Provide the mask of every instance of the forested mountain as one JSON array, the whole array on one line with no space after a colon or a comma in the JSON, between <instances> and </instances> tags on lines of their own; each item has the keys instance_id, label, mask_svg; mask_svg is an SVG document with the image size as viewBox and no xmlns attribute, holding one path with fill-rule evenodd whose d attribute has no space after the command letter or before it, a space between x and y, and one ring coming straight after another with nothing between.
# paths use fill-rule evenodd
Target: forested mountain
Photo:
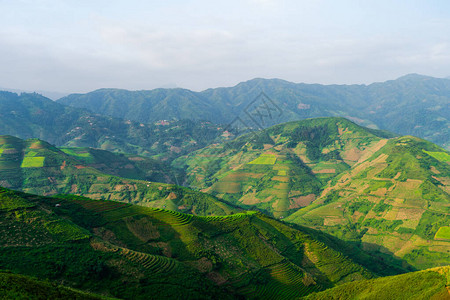
<instances>
[{"instance_id":1,"label":"forested mountain","mask_svg":"<svg viewBox=\"0 0 450 300\"><path fill-rule=\"evenodd\" d=\"M0 92L0 135L12 135L21 138L39 138L57 146L80 147L92 147L117 152L139 154L147 156L154 156L161 160L170 160L178 156L208 145L211 141L217 139L223 132L223 127L206 122L185 120L176 122L161 122L157 124L146 124L97 115L87 110L65 106L37 94L18 94L7 92Z\"/></svg>"},{"instance_id":2,"label":"forested mountain","mask_svg":"<svg viewBox=\"0 0 450 300\"><path fill-rule=\"evenodd\" d=\"M255 126L246 113L252 114L254 101L263 91L273 103L271 109L277 112L260 124L255 124L264 127L288 121L315 117L336 116L345 117L365 126L371 126L401 134L422 137L449 149L450 145L450 80L411 74L394 80L366 85L340 85L298 84L276 79L254 79L229 88L221 88L209 89L202 92L193 92L182 89L160 89L148 91L131 91L112 89L104 89L85 94L73 94L60 99L59 102L70 106L87 108L97 113L148 123L163 119L181 119L185 118L207 120L223 123L230 123L238 116L247 120L250 125Z\"/></svg>"}]
</instances>

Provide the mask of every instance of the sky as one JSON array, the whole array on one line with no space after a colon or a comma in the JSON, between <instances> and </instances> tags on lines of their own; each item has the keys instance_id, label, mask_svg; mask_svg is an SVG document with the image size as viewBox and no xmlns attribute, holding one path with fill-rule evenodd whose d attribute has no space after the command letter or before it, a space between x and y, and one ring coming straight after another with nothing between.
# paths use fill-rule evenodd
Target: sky
<instances>
[{"instance_id":1,"label":"sky","mask_svg":"<svg viewBox=\"0 0 450 300\"><path fill-rule=\"evenodd\" d=\"M294 82L330 84L366 84L394 79L409 73L417 73L437 77L450 77L450 1L381 0L373 1L339 0L245 0L211 1L196 0L174 1L129 0L125 1L81 0L0 0L0 87L32 91L55 91L64 93L87 92L101 88L120 88L132 90L179 87L198 91L223 86L230 86L255 78L278 78Z\"/></svg>"}]
</instances>

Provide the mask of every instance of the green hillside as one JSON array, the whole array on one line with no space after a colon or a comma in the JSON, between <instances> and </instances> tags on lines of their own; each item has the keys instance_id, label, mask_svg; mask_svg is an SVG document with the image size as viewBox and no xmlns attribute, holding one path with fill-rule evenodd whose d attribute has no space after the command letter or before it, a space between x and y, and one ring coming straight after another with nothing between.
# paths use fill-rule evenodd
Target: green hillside
<instances>
[{"instance_id":1,"label":"green hillside","mask_svg":"<svg viewBox=\"0 0 450 300\"><path fill-rule=\"evenodd\" d=\"M1 272L0 270L0 299L28 299L32 300L45 299L76 299L85 300L108 299L89 293L82 292L71 288L44 281L41 281L31 277L16 274Z\"/></svg>"},{"instance_id":2,"label":"green hillside","mask_svg":"<svg viewBox=\"0 0 450 300\"><path fill-rule=\"evenodd\" d=\"M164 208L202 215L224 215L239 211L211 196L170 184L159 183L155 181L177 182L181 174L173 171L165 164L145 157L112 153L107 151L84 148L63 148L59 149L45 142L35 139L23 140L10 136L0 136L0 186L42 195L69 194L75 194L87 196L96 199L104 199L122 201L147 206Z\"/></svg>"},{"instance_id":3,"label":"green hillside","mask_svg":"<svg viewBox=\"0 0 450 300\"><path fill-rule=\"evenodd\" d=\"M161 118L149 124L134 121L118 119L99 115L85 109L69 107L56 102L37 94L29 94L23 93L19 95L13 93L0 91L0 135L11 135L25 139L32 138L39 138L57 146L74 147L92 147L115 152L130 153L153 157L162 160L171 160L179 156L208 145L212 141L216 139L221 140L220 135L223 131L223 127L208 122L187 120L164 122L156 122L165 118Z\"/></svg>"},{"instance_id":4,"label":"green hillside","mask_svg":"<svg viewBox=\"0 0 450 300\"><path fill-rule=\"evenodd\" d=\"M296 224L312 227L357 244L363 249L387 257L398 257L414 268L420 269L446 265L450 259L449 228L450 178L449 153L432 143L410 136L396 138L385 132L368 129L341 118L319 118L276 125L265 130L245 135L225 144L212 145L174 161L173 165L186 170L188 181L193 187L216 196L228 202L246 209L255 209Z\"/></svg>"},{"instance_id":5,"label":"green hillside","mask_svg":"<svg viewBox=\"0 0 450 300\"><path fill-rule=\"evenodd\" d=\"M114 89L103 89L84 94L75 94L62 98L58 102L76 107L82 107L101 114L148 123L163 119L197 119L230 124L238 116L248 123L253 124L246 113L262 91L270 98L281 112L265 119L263 124L257 124L265 127L285 122L309 118L338 116L347 118L365 126L372 126L405 135L412 135L422 137L449 149L450 121L449 108L450 80L411 74L394 80L366 85L329 85L294 83L278 79L255 79L240 83L234 87L209 89L202 92L194 92L182 89L159 89L147 91L130 91Z\"/></svg>"},{"instance_id":6,"label":"green hillside","mask_svg":"<svg viewBox=\"0 0 450 300\"><path fill-rule=\"evenodd\" d=\"M368 158L358 163L329 182L322 195L309 206L301 209L288 217L287 221L317 228L344 239L359 242L364 250L391 254L403 259L418 269L447 265L450 260L450 242L448 227L450 223L450 167L448 161L449 153L433 144L414 137L407 136L389 140L385 145Z\"/></svg>"},{"instance_id":7,"label":"green hillside","mask_svg":"<svg viewBox=\"0 0 450 300\"><path fill-rule=\"evenodd\" d=\"M307 206L319 197L326 183L351 167L366 156L383 146L391 135L387 133L361 127L343 118L319 118L280 124L259 132L247 134L225 144L215 144L175 160L173 166L186 170L188 184L232 203L248 209L258 209L278 217L285 217L301 208Z\"/></svg>"},{"instance_id":8,"label":"green hillside","mask_svg":"<svg viewBox=\"0 0 450 300\"><path fill-rule=\"evenodd\" d=\"M249 212L226 216L199 217L166 210L149 208L111 201L97 201L75 196L63 196L59 198L42 197L0 189L0 268L21 274L63 283L68 286L109 296L128 299L154 299L183 297L189 299L225 299L238 297L272 299L276 298L291 299L347 282L357 280L374 278L375 273L369 270L375 259L333 238L324 238L323 234L285 224L256 212ZM381 269L390 270L390 266L380 262ZM363 267L355 261L366 263L368 268Z\"/></svg>"},{"instance_id":9,"label":"green hillside","mask_svg":"<svg viewBox=\"0 0 450 300\"><path fill-rule=\"evenodd\" d=\"M406 274L350 283L345 284L319 293L315 293L301 299L313 300L326 299L326 300L337 299L422 299L430 299L441 300L450 299L450 267L447 266Z\"/></svg>"}]
</instances>

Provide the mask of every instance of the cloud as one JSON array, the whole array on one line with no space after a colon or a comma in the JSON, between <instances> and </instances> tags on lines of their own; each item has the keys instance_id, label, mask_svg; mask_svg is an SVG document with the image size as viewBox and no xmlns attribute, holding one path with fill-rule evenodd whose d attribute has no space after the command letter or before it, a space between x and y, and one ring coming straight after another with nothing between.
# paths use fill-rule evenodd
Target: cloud
<instances>
[{"instance_id":1,"label":"cloud","mask_svg":"<svg viewBox=\"0 0 450 300\"><path fill-rule=\"evenodd\" d=\"M218 4L196 0L184 2L154 2L137 1L127 4L99 5L93 2L82 1L83 5L77 6L72 1L56 2L47 0L41 8L28 1L24 11L10 2L7 7L0 1L0 7L14 12L0 20L0 62L4 70L0 75L0 86L23 89L39 89L74 92L91 90L102 87L115 87L133 89L148 89L160 86L175 85L198 90L210 87L230 85L256 77L280 78L297 82L342 83L366 83L394 78L405 73L415 72L438 76L447 76L450 65L450 20L431 11L426 19L409 10L392 12L388 2L381 1L368 16L369 7L354 7L349 0L340 5L330 1L279 1L249 0L242 2L225 2ZM377 16L384 8L387 12Z\"/></svg>"}]
</instances>

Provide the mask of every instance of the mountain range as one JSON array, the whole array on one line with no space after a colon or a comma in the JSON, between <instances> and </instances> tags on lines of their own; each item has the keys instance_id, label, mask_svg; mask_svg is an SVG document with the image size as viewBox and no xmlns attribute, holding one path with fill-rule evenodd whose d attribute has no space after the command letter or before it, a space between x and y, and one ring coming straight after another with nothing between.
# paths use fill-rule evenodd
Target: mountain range
<instances>
[{"instance_id":1,"label":"mountain range","mask_svg":"<svg viewBox=\"0 0 450 300\"><path fill-rule=\"evenodd\" d=\"M154 124L146 124L99 115L84 109L75 108L63 105L37 94L18 94L7 92L0 92L0 133L4 135L10 135L25 139L32 138L38 138L57 146L80 147L92 147L116 152L137 154L156 157L160 160L169 160L205 146L222 134L224 128L207 122L185 120L174 122L165 122Z\"/></svg>"},{"instance_id":2,"label":"mountain range","mask_svg":"<svg viewBox=\"0 0 450 300\"><path fill-rule=\"evenodd\" d=\"M450 123L450 80L413 74L393 80L367 85L329 85L293 83L278 79L254 79L229 88L218 88L197 92L184 89L159 89L147 91L132 91L113 89L103 89L85 94L72 94L57 100L62 104L85 108L97 113L145 123L151 123L163 119L194 119L207 120L219 123L231 123L238 117L243 119L251 127L265 127L289 121L318 117L338 116L350 119L361 125L387 130L403 135L412 135L424 138L449 149ZM256 112L252 105L256 102L259 106L271 103L273 115L262 122L249 117ZM258 97L263 92L269 99L263 103Z\"/></svg>"}]
</instances>

